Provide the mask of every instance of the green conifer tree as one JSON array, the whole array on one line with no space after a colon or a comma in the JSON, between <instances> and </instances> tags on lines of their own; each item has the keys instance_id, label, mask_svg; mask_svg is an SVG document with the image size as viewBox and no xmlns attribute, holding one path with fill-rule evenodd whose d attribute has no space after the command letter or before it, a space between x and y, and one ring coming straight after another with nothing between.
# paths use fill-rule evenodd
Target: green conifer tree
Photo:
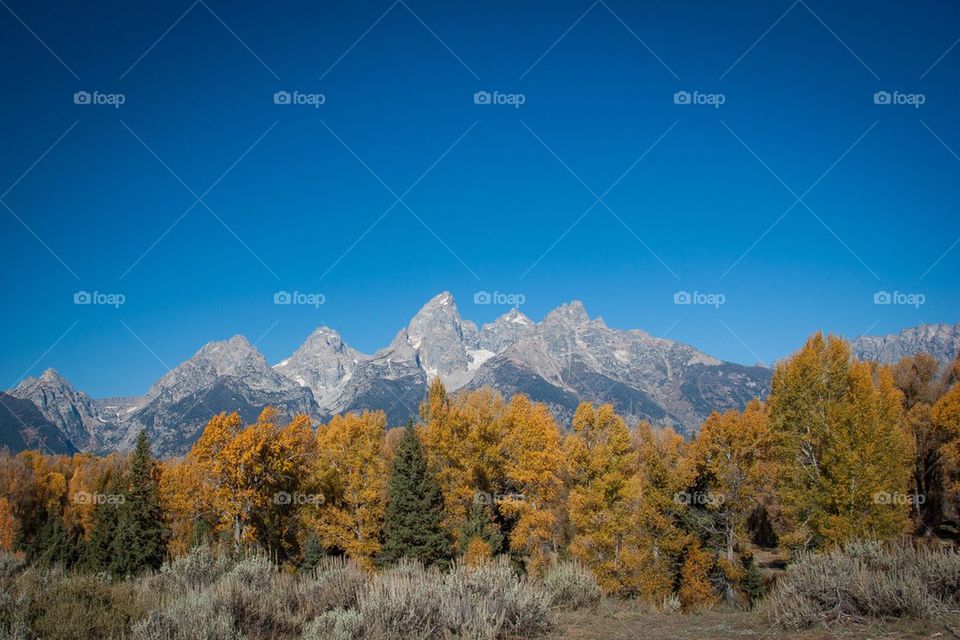
<instances>
[{"instance_id":1,"label":"green conifer tree","mask_svg":"<svg viewBox=\"0 0 960 640\"><path fill-rule=\"evenodd\" d=\"M489 546L492 555L497 555L503 551L504 536L500 527L495 520L493 512L486 500L475 499L471 506L461 531L461 540L464 541L464 547L472 539L480 539Z\"/></svg>"},{"instance_id":2,"label":"green conifer tree","mask_svg":"<svg viewBox=\"0 0 960 640\"><path fill-rule=\"evenodd\" d=\"M97 573L110 571L113 559L114 541L116 535L120 510L120 505L111 500L97 505L94 510L92 530L85 547L83 562L84 568ZM114 480L107 485L105 495L120 495L120 485Z\"/></svg>"},{"instance_id":3,"label":"green conifer tree","mask_svg":"<svg viewBox=\"0 0 960 640\"><path fill-rule=\"evenodd\" d=\"M443 497L438 483L428 469L419 438L411 421L408 425L398 447L388 488L388 498L384 528L384 540L380 557L381 564L392 564L405 557L422 561L425 565L448 565L451 555L451 547L442 527L443 511Z\"/></svg>"},{"instance_id":4,"label":"green conifer tree","mask_svg":"<svg viewBox=\"0 0 960 640\"><path fill-rule=\"evenodd\" d=\"M162 563L166 553L166 545L169 535L164 523L158 495L159 490L154 461L150 453L150 445L145 431L141 431L124 481L123 502L120 506L116 531L113 542L113 559L110 572L118 576L136 575L144 571L158 569Z\"/></svg>"}]
</instances>

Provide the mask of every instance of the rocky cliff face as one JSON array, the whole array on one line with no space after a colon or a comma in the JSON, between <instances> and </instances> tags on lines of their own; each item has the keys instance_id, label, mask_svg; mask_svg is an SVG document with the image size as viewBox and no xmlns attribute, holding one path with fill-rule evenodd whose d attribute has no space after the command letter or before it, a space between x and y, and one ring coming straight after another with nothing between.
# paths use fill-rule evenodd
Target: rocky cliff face
<instances>
[{"instance_id":1,"label":"rocky cliff face","mask_svg":"<svg viewBox=\"0 0 960 640\"><path fill-rule=\"evenodd\" d=\"M891 364L906 356L912 356L921 353L930 353L944 366L952 364L960 348L960 324L942 324L925 324L903 330L897 334L881 336L864 336L852 341L852 353L860 359L877 361L886 364Z\"/></svg>"},{"instance_id":2,"label":"rocky cliff face","mask_svg":"<svg viewBox=\"0 0 960 640\"><path fill-rule=\"evenodd\" d=\"M26 449L36 449L48 454L73 454L76 449L59 427L47 419L32 401L16 397L0 391L0 448L7 448L14 452Z\"/></svg>"},{"instance_id":3,"label":"rocky cliff face","mask_svg":"<svg viewBox=\"0 0 960 640\"><path fill-rule=\"evenodd\" d=\"M15 397L31 401L45 418L53 424L57 425L67 439L80 450L98 450L105 422L98 417L99 413L92 399L83 392L76 391L66 379L53 369L48 369L38 378L26 378L10 393Z\"/></svg>"}]
</instances>

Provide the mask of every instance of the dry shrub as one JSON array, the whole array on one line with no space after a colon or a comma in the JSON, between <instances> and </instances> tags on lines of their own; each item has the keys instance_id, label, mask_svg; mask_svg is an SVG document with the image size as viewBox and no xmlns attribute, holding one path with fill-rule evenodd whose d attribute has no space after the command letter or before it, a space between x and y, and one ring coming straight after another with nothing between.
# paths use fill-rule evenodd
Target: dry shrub
<instances>
[{"instance_id":1,"label":"dry shrub","mask_svg":"<svg viewBox=\"0 0 960 640\"><path fill-rule=\"evenodd\" d=\"M164 563L159 572L152 580L158 589L162 591L173 592L189 589L200 589L213 584L233 568L233 562L226 554L219 550L214 550L205 545L192 548L187 554L172 561Z\"/></svg>"},{"instance_id":2,"label":"dry shrub","mask_svg":"<svg viewBox=\"0 0 960 640\"><path fill-rule=\"evenodd\" d=\"M359 613L353 610L338 608L323 613L306 626L302 635L302 640L359 640L362 636L362 621Z\"/></svg>"},{"instance_id":3,"label":"dry shrub","mask_svg":"<svg viewBox=\"0 0 960 640\"><path fill-rule=\"evenodd\" d=\"M543 577L544 585L550 595L552 605L572 609L579 609L596 604L601 599L601 590L593 573L584 565L578 561L563 561L549 568Z\"/></svg>"},{"instance_id":4,"label":"dry shrub","mask_svg":"<svg viewBox=\"0 0 960 640\"><path fill-rule=\"evenodd\" d=\"M340 557L329 557L321 560L307 579L302 582L304 604L314 615L336 609L356 608L360 592L369 578L357 563Z\"/></svg>"},{"instance_id":5,"label":"dry shrub","mask_svg":"<svg viewBox=\"0 0 960 640\"><path fill-rule=\"evenodd\" d=\"M232 614L226 610L213 592L190 590L166 603L163 609L152 611L148 617L134 625L132 636L134 640L239 640Z\"/></svg>"},{"instance_id":6,"label":"dry shrub","mask_svg":"<svg viewBox=\"0 0 960 640\"><path fill-rule=\"evenodd\" d=\"M84 574L67 574L59 569L46 570L31 570L19 575L6 593L14 608L5 622L5 632L12 636L37 637L53 640L79 638L120 638L126 635L133 621L146 614L147 606L138 583L127 581L112 581L103 576Z\"/></svg>"},{"instance_id":7,"label":"dry shrub","mask_svg":"<svg viewBox=\"0 0 960 640\"><path fill-rule=\"evenodd\" d=\"M367 578L355 563L339 559L328 559L320 563L314 571L300 576L283 573L264 555L253 555L234 563L205 549L191 551L190 556L166 565L158 576L151 580L163 587L164 603L135 629L136 640L190 640L208 637L218 640L236 638L249 640L296 637L303 631L306 622L332 610L356 607L359 592ZM196 602L196 611L185 613ZM204 561L211 561L213 566L204 566Z\"/></svg>"},{"instance_id":8,"label":"dry shrub","mask_svg":"<svg viewBox=\"0 0 960 640\"><path fill-rule=\"evenodd\" d=\"M422 640L459 638L477 640L491 640L510 637L535 637L551 628L550 596L544 588L518 576L506 557L472 566L460 564L445 574L413 562L401 562L398 566L372 578L360 593L355 611L338 609L321 616L307 626L303 638L312 640L326 632L337 638L361 638L375 640Z\"/></svg>"},{"instance_id":9,"label":"dry shrub","mask_svg":"<svg viewBox=\"0 0 960 640\"><path fill-rule=\"evenodd\" d=\"M787 628L800 629L817 624L867 620L873 618L927 618L957 604L960 581L960 555L955 551L918 548L903 544L855 543L820 554L803 554L788 568L762 606L764 612L776 622Z\"/></svg>"}]
</instances>

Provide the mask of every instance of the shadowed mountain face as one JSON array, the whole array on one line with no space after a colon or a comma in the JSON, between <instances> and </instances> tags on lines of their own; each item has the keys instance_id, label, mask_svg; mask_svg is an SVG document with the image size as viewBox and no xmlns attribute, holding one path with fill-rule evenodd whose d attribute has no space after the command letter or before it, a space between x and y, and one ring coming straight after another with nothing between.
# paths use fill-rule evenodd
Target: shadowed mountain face
<instances>
[{"instance_id":1,"label":"shadowed mountain face","mask_svg":"<svg viewBox=\"0 0 960 640\"><path fill-rule=\"evenodd\" d=\"M482 328L461 317L453 296L445 291L429 301L385 348L369 356L349 347L335 330L320 326L291 356L273 367L243 336L207 344L191 358L165 375L140 398L90 399L53 370L22 382L7 398L35 411L31 421L50 445L92 451L128 450L141 429L146 429L159 455L185 454L213 413L237 410L245 421L253 421L266 405L278 407L281 420L302 412L320 421L345 411L384 410L392 426L416 417L430 381L439 377L451 392L490 386L507 396L519 392L547 405L565 427L580 401L608 402L631 421L642 419L692 435L711 412L743 407L750 399L767 395L772 374L768 368L723 362L685 344L652 336L642 331L610 329L601 318L591 318L579 301L562 305L536 323L515 308ZM952 361L960 334L959 325L923 325L894 336L861 338L853 343L855 355L887 362L928 350L943 362ZM22 437L9 435L11 448L24 448ZM6 426L6 435L21 431ZM41 435L26 434L36 442Z\"/></svg>"},{"instance_id":2,"label":"shadowed mountain face","mask_svg":"<svg viewBox=\"0 0 960 640\"><path fill-rule=\"evenodd\" d=\"M49 454L72 454L77 450L61 431L59 427L48 420L33 402L0 392L0 448L7 448L14 452L29 449L36 449Z\"/></svg>"}]
</instances>

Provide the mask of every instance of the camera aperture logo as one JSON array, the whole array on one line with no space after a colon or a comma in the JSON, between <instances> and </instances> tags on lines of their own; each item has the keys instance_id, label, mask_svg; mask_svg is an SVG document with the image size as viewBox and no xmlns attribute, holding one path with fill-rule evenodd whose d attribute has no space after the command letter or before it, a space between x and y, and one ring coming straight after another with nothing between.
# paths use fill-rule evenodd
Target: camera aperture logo
<instances>
[{"instance_id":1,"label":"camera aperture logo","mask_svg":"<svg viewBox=\"0 0 960 640\"><path fill-rule=\"evenodd\" d=\"M325 95L321 93L305 93L298 91L289 92L287 91L276 91L273 96L273 103L277 105L302 105L311 106L318 110L326 101Z\"/></svg>"},{"instance_id":2,"label":"camera aperture logo","mask_svg":"<svg viewBox=\"0 0 960 640\"><path fill-rule=\"evenodd\" d=\"M679 504L688 505L712 507L718 507L723 505L725 501L725 495L717 493L696 491L694 492L687 492L676 492L673 497L675 503Z\"/></svg>"},{"instance_id":3,"label":"camera aperture logo","mask_svg":"<svg viewBox=\"0 0 960 640\"><path fill-rule=\"evenodd\" d=\"M302 305L313 306L317 308L321 305L325 304L325 295L321 293L311 293L295 291L291 293L287 291L278 291L273 294L273 302L277 305Z\"/></svg>"},{"instance_id":4,"label":"camera aperture logo","mask_svg":"<svg viewBox=\"0 0 960 640\"><path fill-rule=\"evenodd\" d=\"M475 493L474 498L474 502L478 504L491 505L496 505L505 502L526 502L526 496L521 493L492 493L480 491Z\"/></svg>"},{"instance_id":5,"label":"camera aperture logo","mask_svg":"<svg viewBox=\"0 0 960 640\"><path fill-rule=\"evenodd\" d=\"M73 99L74 104L79 105L111 106L118 109L126 102L125 94L119 93L104 93L97 91L91 92L83 90L73 93Z\"/></svg>"},{"instance_id":6,"label":"camera aperture logo","mask_svg":"<svg viewBox=\"0 0 960 640\"><path fill-rule=\"evenodd\" d=\"M875 305L900 305L913 306L917 308L925 303L926 299L924 294L920 293L908 293L896 291L891 292L887 291L878 291L873 294L873 301Z\"/></svg>"},{"instance_id":7,"label":"camera aperture logo","mask_svg":"<svg viewBox=\"0 0 960 640\"><path fill-rule=\"evenodd\" d=\"M890 92L886 91L878 91L874 93L873 100L874 104L879 105L892 105L911 106L918 110L926 102L926 98L925 94L919 93L904 93L897 91Z\"/></svg>"},{"instance_id":8,"label":"camera aperture logo","mask_svg":"<svg viewBox=\"0 0 960 640\"><path fill-rule=\"evenodd\" d=\"M73 302L77 305L100 305L111 306L118 308L125 303L125 295L121 293L105 293L97 291L92 292L84 291L76 291L73 296Z\"/></svg>"},{"instance_id":9,"label":"camera aperture logo","mask_svg":"<svg viewBox=\"0 0 960 640\"><path fill-rule=\"evenodd\" d=\"M692 292L684 291L678 291L673 294L674 305L703 305L718 307L726 303L725 293L708 293L696 291Z\"/></svg>"},{"instance_id":10,"label":"camera aperture logo","mask_svg":"<svg viewBox=\"0 0 960 640\"><path fill-rule=\"evenodd\" d=\"M518 109L526 102L525 94L519 93L502 93L498 91L489 92L487 91L476 91L473 96L473 102L477 105L508 105Z\"/></svg>"},{"instance_id":11,"label":"camera aperture logo","mask_svg":"<svg viewBox=\"0 0 960 640\"><path fill-rule=\"evenodd\" d=\"M82 490L75 493L72 498L74 503L80 505L119 505L125 503L125 496L121 494L92 493Z\"/></svg>"},{"instance_id":12,"label":"camera aperture logo","mask_svg":"<svg viewBox=\"0 0 960 640\"><path fill-rule=\"evenodd\" d=\"M492 292L484 291L476 291L473 297L474 304L483 305L488 305L492 304L501 305L508 305L518 307L525 303L525 295L521 293L505 293L496 291Z\"/></svg>"},{"instance_id":13,"label":"camera aperture logo","mask_svg":"<svg viewBox=\"0 0 960 640\"><path fill-rule=\"evenodd\" d=\"M711 106L717 109L727 101L724 93L705 93L697 91L690 92L681 90L674 93L673 98L674 104L681 105L702 105Z\"/></svg>"},{"instance_id":14,"label":"camera aperture logo","mask_svg":"<svg viewBox=\"0 0 960 640\"><path fill-rule=\"evenodd\" d=\"M279 491L274 494L273 499L274 504L279 505L291 505L295 506L302 505L320 505L325 503L325 496L322 494L310 494L298 492L293 492Z\"/></svg>"},{"instance_id":15,"label":"camera aperture logo","mask_svg":"<svg viewBox=\"0 0 960 640\"><path fill-rule=\"evenodd\" d=\"M888 505L922 505L926 502L924 494L904 494L898 491L892 493L884 491L874 493L872 497L875 504Z\"/></svg>"}]
</instances>

